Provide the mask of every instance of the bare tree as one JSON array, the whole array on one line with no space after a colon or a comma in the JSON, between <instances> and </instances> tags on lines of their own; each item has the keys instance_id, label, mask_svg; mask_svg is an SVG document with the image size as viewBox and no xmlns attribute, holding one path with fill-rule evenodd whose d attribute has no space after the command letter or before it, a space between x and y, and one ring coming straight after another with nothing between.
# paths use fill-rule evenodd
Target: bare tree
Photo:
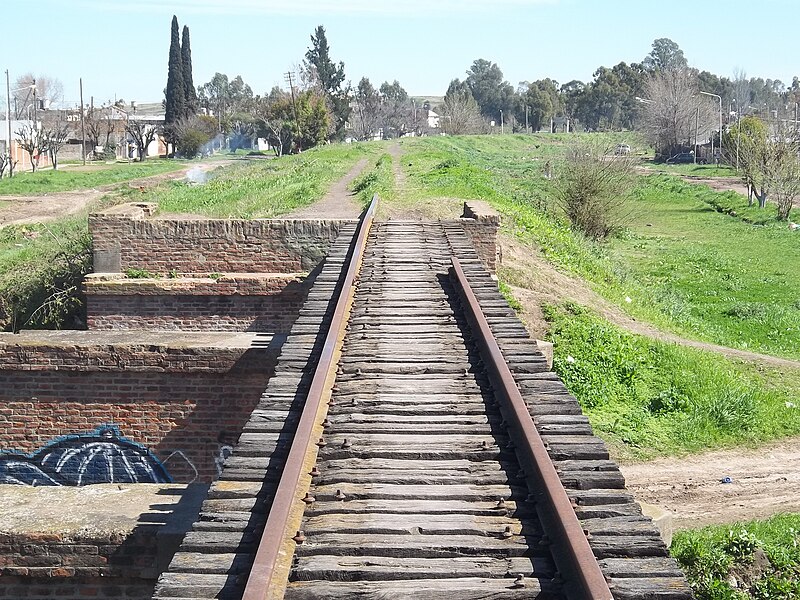
<instances>
[{"instance_id":1,"label":"bare tree","mask_svg":"<svg viewBox=\"0 0 800 600\"><path fill-rule=\"evenodd\" d=\"M779 220L788 220L795 201L800 195L800 142L794 132L789 131L786 126L778 125L772 135L768 137L765 150L765 174L766 186L777 206Z\"/></svg>"},{"instance_id":2,"label":"bare tree","mask_svg":"<svg viewBox=\"0 0 800 600\"><path fill-rule=\"evenodd\" d=\"M456 91L446 96L441 111L440 122L445 133L452 135L458 135L481 132L484 128L484 124L477 103L469 92L465 91Z\"/></svg>"},{"instance_id":3,"label":"bare tree","mask_svg":"<svg viewBox=\"0 0 800 600\"><path fill-rule=\"evenodd\" d=\"M41 145L40 152L48 154L54 170L58 170L58 153L65 144L68 138L68 128L66 124L58 120L47 126L43 126L40 133L41 141Z\"/></svg>"},{"instance_id":4,"label":"bare tree","mask_svg":"<svg viewBox=\"0 0 800 600\"><path fill-rule=\"evenodd\" d=\"M0 179L2 178L7 168L9 172L9 177L11 177L13 172L13 168L17 162L11 158L10 154L2 154L0 157Z\"/></svg>"},{"instance_id":5,"label":"bare tree","mask_svg":"<svg viewBox=\"0 0 800 600\"><path fill-rule=\"evenodd\" d=\"M644 88L647 99L643 106L642 129L649 142L655 147L657 155L669 157L683 149L693 146L696 137L705 137L712 129L715 119L715 110L708 98L699 94L696 73L688 68L657 71L646 82Z\"/></svg>"},{"instance_id":6,"label":"bare tree","mask_svg":"<svg viewBox=\"0 0 800 600\"><path fill-rule=\"evenodd\" d=\"M144 161L147 155L149 145L154 141L158 132L157 127L140 120L131 120L129 119L125 126L125 132L133 139L137 149L139 161Z\"/></svg>"},{"instance_id":7,"label":"bare tree","mask_svg":"<svg viewBox=\"0 0 800 600\"><path fill-rule=\"evenodd\" d=\"M41 153L41 147L40 132L31 124L26 123L19 128L16 133L19 139L19 147L23 149L29 155L33 173L35 173L38 168L39 161Z\"/></svg>"},{"instance_id":8,"label":"bare tree","mask_svg":"<svg viewBox=\"0 0 800 600\"><path fill-rule=\"evenodd\" d=\"M60 102L63 98L63 85L59 79L50 76L42 75L36 77L31 73L26 73L16 79L14 86L18 90L12 93L11 104L15 114L15 118L19 119L24 117L28 108L33 106L34 94L33 96L33 86L35 82L36 93L36 100L42 102L45 106Z\"/></svg>"},{"instance_id":9,"label":"bare tree","mask_svg":"<svg viewBox=\"0 0 800 600\"><path fill-rule=\"evenodd\" d=\"M86 113L84 119L86 134L92 148L99 146L107 147L110 142L111 136L115 131L115 125L113 117L113 110L106 108L91 108Z\"/></svg>"}]
</instances>

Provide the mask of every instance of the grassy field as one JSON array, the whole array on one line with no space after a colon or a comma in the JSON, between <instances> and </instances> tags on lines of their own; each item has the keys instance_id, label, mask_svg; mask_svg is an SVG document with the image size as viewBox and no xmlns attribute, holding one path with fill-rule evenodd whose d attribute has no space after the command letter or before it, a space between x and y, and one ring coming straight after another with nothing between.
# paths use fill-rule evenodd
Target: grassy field
<instances>
[{"instance_id":1,"label":"grassy field","mask_svg":"<svg viewBox=\"0 0 800 600\"><path fill-rule=\"evenodd\" d=\"M143 163L90 164L86 167L78 166L70 166L58 170L44 169L35 173L23 172L16 172L13 178L0 178L0 195L34 195L92 188L170 172L184 168L188 163L184 161L157 159L150 159Z\"/></svg>"},{"instance_id":2,"label":"grassy field","mask_svg":"<svg viewBox=\"0 0 800 600\"><path fill-rule=\"evenodd\" d=\"M686 573L698 600L795 600L800 597L800 514L781 514L768 520L709 527L703 529L676 533L671 548L672 553Z\"/></svg>"},{"instance_id":3,"label":"grassy field","mask_svg":"<svg viewBox=\"0 0 800 600\"><path fill-rule=\"evenodd\" d=\"M678 164L658 163L651 161L641 162L641 166L655 173L661 173L705 178L722 177L737 177L737 173L734 167L722 164L718 165L712 164L705 164L705 165L689 163L685 164Z\"/></svg>"},{"instance_id":4,"label":"grassy field","mask_svg":"<svg viewBox=\"0 0 800 600\"><path fill-rule=\"evenodd\" d=\"M596 290L632 315L686 336L728 346L796 358L800 356L800 270L789 267L800 262L800 235L774 219L774 209L746 209L746 200L732 192L720 193L664 175L642 177L632 205L633 212L627 230L606 244L594 244L573 233L557 212L551 182L543 177L546 162L559 169L559 159L570 137L549 135L540 136L493 136L454 138L429 138L404 144L411 188L397 202L410 210L432 198L484 198L503 214L506 229L524 243L531 244L558 267L588 280ZM736 212L736 218L723 213L720 206Z\"/></svg>"},{"instance_id":5,"label":"grassy field","mask_svg":"<svg viewBox=\"0 0 800 600\"><path fill-rule=\"evenodd\" d=\"M202 185L194 185L183 182L172 181L141 192L137 190L123 190L116 199L121 202L131 200L157 202L162 211L170 213L189 213L222 218L266 218L273 217L310 204L321 198L331 184L346 174L361 157L379 156L379 144L358 144L349 146L339 145L325 146L307 151L297 156L284 156L277 159L244 161L214 170L208 182Z\"/></svg>"},{"instance_id":6,"label":"grassy field","mask_svg":"<svg viewBox=\"0 0 800 600\"><path fill-rule=\"evenodd\" d=\"M735 445L751 445L761 441L800 433L800 373L784 374L729 360L719 354L692 349L631 334L609 323L581 306L568 304L546 307L545 314L551 326L549 337L555 348L554 367L570 390L578 399L596 430L614 448L617 456L630 459L646 459L658 455L670 455Z\"/></svg>"}]
</instances>

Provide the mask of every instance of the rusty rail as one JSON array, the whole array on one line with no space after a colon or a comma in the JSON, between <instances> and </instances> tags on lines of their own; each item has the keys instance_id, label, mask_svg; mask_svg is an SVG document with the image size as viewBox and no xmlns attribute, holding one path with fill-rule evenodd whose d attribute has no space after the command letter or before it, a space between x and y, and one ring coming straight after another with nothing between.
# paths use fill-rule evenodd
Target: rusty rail
<instances>
[{"instance_id":1,"label":"rusty rail","mask_svg":"<svg viewBox=\"0 0 800 600\"><path fill-rule=\"evenodd\" d=\"M559 552L554 558L565 576L565 585L575 587L574 594L568 597L588 600L611 600L612 595L569 499L499 347L458 259L452 256L453 271L462 296L465 311L508 426L509 434L516 448L518 458L528 478L530 492L536 498L538 512L552 543Z\"/></svg>"},{"instance_id":2,"label":"rusty rail","mask_svg":"<svg viewBox=\"0 0 800 600\"><path fill-rule=\"evenodd\" d=\"M274 581L276 566L281 557L280 550L290 532L287 531L292 510L300 502L300 484L307 454L313 449L312 437L325 396L330 393L331 375L336 366L336 356L340 349L344 329L348 321L356 279L360 270L367 239L374 217L378 202L377 193L373 198L360 223L359 230L323 347L282 473L265 525L243 595L241 600L264 600L276 586L282 586L285 582Z\"/></svg>"}]
</instances>

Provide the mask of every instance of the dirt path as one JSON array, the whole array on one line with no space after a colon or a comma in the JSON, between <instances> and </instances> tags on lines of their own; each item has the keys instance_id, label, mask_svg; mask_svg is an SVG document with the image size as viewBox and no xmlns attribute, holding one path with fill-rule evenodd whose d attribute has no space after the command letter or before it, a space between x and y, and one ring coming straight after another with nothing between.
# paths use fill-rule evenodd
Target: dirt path
<instances>
[{"instance_id":1,"label":"dirt path","mask_svg":"<svg viewBox=\"0 0 800 600\"><path fill-rule=\"evenodd\" d=\"M333 185L321 200L311 205L281 216L286 219L358 219L363 209L354 198L355 194L350 189L350 185L364 170L369 162L366 157L357 162L347 174Z\"/></svg>"},{"instance_id":2,"label":"dirt path","mask_svg":"<svg viewBox=\"0 0 800 600\"><path fill-rule=\"evenodd\" d=\"M405 174L402 169L401 164L403 152L398 142L394 142L387 147L387 152L392 158L392 165L395 182L395 186L398 191L406 187L407 185L407 179Z\"/></svg>"},{"instance_id":3,"label":"dirt path","mask_svg":"<svg viewBox=\"0 0 800 600\"><path fill-rule=\"evenodd\" d=\"M101 186L90 189L51 193L35 196L0 196L0 227L7 225L34 223L48 221L79 212L111 191L126 186L134 188L149 188L165 181L183 179L190 170L198 169L208 171L231 163L231 161L197 162L177 171Z\"/></svg>"},{"instance_id":4,"label":"dirt path","mask_svg":"<svg viewBox=\"0 0 800 600\"><path fill-rule=\"evenodd\" d=\"M753 449L716 451L680 458L664 458L645 463L621 466L629 489L641 501L656 505L672 513L676 529L746 520L762 519L781 512L800 512L800 438ZM725 477L730 477L731 483L722 483Z\"/></svg>"}]
</instances>

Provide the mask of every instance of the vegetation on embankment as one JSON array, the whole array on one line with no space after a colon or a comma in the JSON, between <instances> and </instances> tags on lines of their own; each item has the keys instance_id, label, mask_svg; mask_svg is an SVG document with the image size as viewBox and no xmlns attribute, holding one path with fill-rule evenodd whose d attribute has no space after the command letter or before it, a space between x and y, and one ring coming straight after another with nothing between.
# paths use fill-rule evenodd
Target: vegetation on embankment
<instances>
[{"instance_id":1,"label":"vegetation on embankment","mask_svg":"<svg viewBox=\"0 0 800 600\"><path fill-rule=\"evenodd\" d=\"M14 177L0 179L0 195L22 196L88 189L176 171L185 168L187 163L183 161L160 159L149 159L145 162L101 164L90 164L86 166L63 166L60 170L42 169L35 173L16 171Z\"/></svg>"},{"instance_id":2,"label":"vegetation on embankment","mask_svg":"<svg viewBox=\"0 0 800 600\"><path fill-rule=\"evenodd\" d=\"M376 162L370 166L358 177L354 181L351 187L356 194L359 202L365 206L369 204L375 194L379 195L381 201L392 201L395 195L395 186L391 156L385 153L380 155Z\"/></svg>"},{"instance_id":3,"label":"vegetation on embankment","mask_svg":"<svg viewBox=\"0 0 800 600\"><path fill-rule=\"evenodd\" d=\"M554 344L554 369L578 399L596 431L613 447L617 456L640 459L762 441L800 433L800 373L788 374L762 370L753 365L732 361L718 354L655 340L627 332L607 322L587 309L572 303L545 307L545 316L550 324L549 338Z\"/></svg>"},{"instance_id":4,"label":"vegetation on embankment","mask_svg":"<svg viewBox=\"0 0 800 600\"><path fill-rule=\"evenodd\" d=\"M0 227L0 329L15 331L24 328L57 328L81 326L85 321L85 307L79 293L80 282L91 267L90 241L86 225L86 214L43 224Z\"/></svg>"},{"instance_id":5,"label":"vegetation on embankment","mask_svg":"<svg viewBox=\"0 0 800 600\"><path fill-rule=\"evenodd\" d=\"M268 218L277 216L308 205L321 198L330 186L348 172L360 158L378 156L380 144L364 144L320 146L297 155L287 155L272 159L257 159L220 168L212 173L207 183L198 185L182 182L169 182L140 193L135 190L126 190L117 200L121 202L130 200L158 202L161 212L198 214L218 218Z\"/></svg>"},{"instance_id":6,"label":"vegetation on embankment","mask_svg":"<svg viewBox=\"0 0 800 600\"><path fill-rule=\"evenodd\" d=\"M676 164L661 162L643 162L641 166L656 173L660 173L704 178L725 177L737 177L737 173L735 168L724 164L696 164L690 163Z\"/></svg>"},{"instance_id":7,"label":"vegetation on embankment","mask_svg":"<svg viewBox=\"0 0 800 600\"><path fill-rule=\"evenodd\" d=\"M345 174L360 158L379 156L379 144L359 144L351 146L327 146L308 151L299 156L286 156L279 159L249 161L219 168L213 172L210 181L202 186L173 181L165 182L144 190L123 188L110 193L98 204L104 206L136 200L158 202L163 212L185 212L217 217L248 218L277 216L320 199L331 184ZM85 321L85 308L78 289L82 276L91 269L90 243L85 212L78 215L52 221L45 225L8 226L0 229L0 329L75 327ZM75 171L69 174L79 179L77 187L96 186L96 173ZM163 164L180 165L172 160Z\"/></svg>"},{"instance_id":8,"label":"vegetation on embankment","mask_svg":"<svg viewBox=\"0 0 800 600\"><path fill-rule=\"evenodd\" d=\"M559 267L588 281L595 290L635 317L685 336L726 346L800 359L800 270L789 267L800 262L800 235L777 221L773 210L746 209L746 200L732 192L721 193L665 175L641 176L631 207L630 223L623 233L604 244L592 243L570 229L555 205L552 181L544 177L548 164L556 172L565 148L577 136L555 135L524 136L520 135L418 139L404 143L410 192L399 196L397 205L410 208L431 198L480 198L488 201L503 214L505 229ZM606 136L609 147L618 138Z\"/></svg>"},{"instance_id":9,"label":"vegetation on embankment","mask_svg":"<svg viewBox=\"0 0 800 600\"><path fill-rule=\"evenodd\" d=\"M800 597L800 514L781 514L767 520L710 527L676 533L670 551L684 570L699 600L794 600Z\"/></svg>"}]
</instances>

